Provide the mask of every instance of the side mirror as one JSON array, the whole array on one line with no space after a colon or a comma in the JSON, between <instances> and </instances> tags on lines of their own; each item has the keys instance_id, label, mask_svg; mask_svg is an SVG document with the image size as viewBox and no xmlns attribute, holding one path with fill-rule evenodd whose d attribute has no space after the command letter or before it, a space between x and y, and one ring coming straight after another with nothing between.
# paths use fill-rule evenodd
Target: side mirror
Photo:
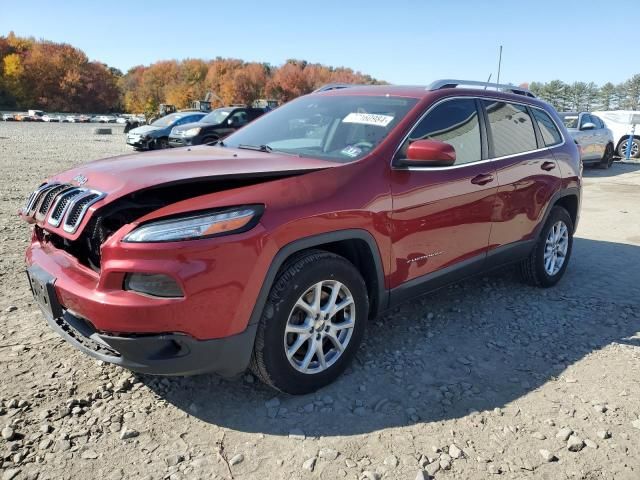
<instances>
[{"instance_id":1,"label":"side mirror","mask_svg":"<svg viewBox=\"0 0 640 480\"><path fill-rule=\"evenodd\" d=\"M584 124L583 124L580 130L591 130L596 129L596 125L594 123L588 122Z\"/></svg>"},{"instance_id":2,"label":"side mirror","mask_svg":"<svg viewBox=\"0 0 640 480\"><path fill-rule=\"evenodd\" d=\"M406 159L402 160L402 164L408 166L434 167L437 166L450 166L454 164L456 159L456 155L454 147L447 143L436 140L416 140L410 144L407 150Z\"/></svg>"}]
</instances>

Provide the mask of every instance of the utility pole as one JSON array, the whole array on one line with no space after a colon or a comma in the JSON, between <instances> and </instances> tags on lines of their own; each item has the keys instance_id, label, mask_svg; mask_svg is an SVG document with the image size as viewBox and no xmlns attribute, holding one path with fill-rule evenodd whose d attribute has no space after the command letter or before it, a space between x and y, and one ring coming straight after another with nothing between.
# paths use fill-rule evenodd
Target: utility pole
<instances>
[{"instance_id":1,"label":"utility pole","mask_svg":"<svg viewBox=\"0 0 640 480\"><path fill-rule=\"evenodd\" d=\"M497 80L498 85L500 82L501 61L502 53L502 45L500 45L499 50L499 60L498 65Z\"/></svg>"}]
</instances>

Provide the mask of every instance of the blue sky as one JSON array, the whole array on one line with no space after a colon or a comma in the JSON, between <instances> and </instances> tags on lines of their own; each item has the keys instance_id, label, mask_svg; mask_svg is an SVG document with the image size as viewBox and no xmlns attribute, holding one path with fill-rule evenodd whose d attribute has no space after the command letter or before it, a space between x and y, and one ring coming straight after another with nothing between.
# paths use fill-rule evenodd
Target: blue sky
<instances>
[{"instance_id":1,"label":"blue sky","mask_svg":"<svg viewBox=\"0 0 640 480\"><path fill-rule=\"evenodd\" d=\"M516 83L557 79L567 81L622 82L640 71L636 55L630 57L625 50L638 47L637 29L631 27L637 18L637 0L614 0L596 5L591 2L567 0L512 1L430 0L389 0L259 1L250 0L182 1L65 0L61 1L0 0L0 36L13 30L16 34L69 43L84 50L89 57L122 69L163 59L231 57L279 65L290 57L336 66L346 66L397 84L425 84L437 78L458 78L484 80L492 73L495 81L499 45L504 45L501 81ZM630 28L621 28L626 11L631 13Z\"/></svg>"}]
</instances>

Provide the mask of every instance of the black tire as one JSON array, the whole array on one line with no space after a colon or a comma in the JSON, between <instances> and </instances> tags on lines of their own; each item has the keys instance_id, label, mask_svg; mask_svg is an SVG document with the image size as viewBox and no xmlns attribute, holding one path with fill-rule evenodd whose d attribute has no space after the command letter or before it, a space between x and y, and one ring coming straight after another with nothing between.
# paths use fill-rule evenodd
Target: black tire
<instances>
[{"instance_id":1,"label":"black tire","mask_svg":"<svg viewBox=\"0 0 640 480\"><path fill-rule=\"evenodd\" d=\"M365 282L356 268L347 259L334 254L318 250L310 250L294 257L283 265L268 296L258 327L250 368L258 378L271 387L289 394L304 394L312 392L332 382L342 373L352 360L360 344L364 334L369 311L369 302ZM348 288L354 301L355 311L355 320L352 334L347 346L332 366L318 373L302 373L292 366L285 353L285 329L291 313L298 299L312 286L324 280L337 280Z\"/></svg>"},{"instance_id":2,"label":"black tire","mask_svg":"<svg viewBox=\"0 0 640 480\"><path fill-rule=\"evenodd\" d=\"M598 165L599 169L606 169L610 168L613 163L614 159L614 150L613 146L610 142L606 147L602 158Z\"/></svg>"},{"instance_id":3,"label":"black tire","mask_svg":"<svg viewBox=\"0 0 640 480\"><path fill-rule=\"evenodd\" d=\"M626 158L626 143L627 139L621 140L618 146L617 151L618 156L622 158ZM631 153L630 158L640 158L640 140L637 138L633 138L632 143L636 145L637 149L636 154Z\"/></svg>"},{"instance_id":4,"label":"black tire","mask_svg":"<svg viewBox=\"0 0 640 480\"><path fill-rule=\"evenodd\" d=\"M169 148L168 138L166 137L162 137L155 140L153 149L165 149Z\"/></svg>"},{"instance_id":5,"label":"black tire","mask_svg":"<svg viewBox=\"0 0 640 480\"><path fill-rule=\"evenodd\" d=\"M535 246L528 257L521 262L520 267L521 278L527 283L531 285L546 288L553 286L563 277L570 260L573 242L573 223L569 214L565 209L559 206L554 206L551 211L540 233ZM544 257L546 240L552 227L559 221L564 222L568 230L568 246L564 262L558 272L552 275L546 271L544 263Z\"/></svg>"}]
</instances>

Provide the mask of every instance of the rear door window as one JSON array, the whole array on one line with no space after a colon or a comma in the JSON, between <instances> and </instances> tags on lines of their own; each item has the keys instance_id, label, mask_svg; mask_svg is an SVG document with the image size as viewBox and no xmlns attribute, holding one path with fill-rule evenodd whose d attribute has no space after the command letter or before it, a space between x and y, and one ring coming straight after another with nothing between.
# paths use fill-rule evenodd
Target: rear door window
<instances>
[{"instance_id":1,"label":"rear door window","mask_svg":"<svg viewBox=\"0 0 640 480\"><path fill-rule=\"evenodd\" d=\"M522 105L505 102L489 100L481 100L487 113L489 123L488 128L489 137L493 147L493 157L501 157L535 150L538 148L532 120L527 111L526 107Z\"/></svg>"},{"instance_id":2,"label":"rear door window","mask_svg":"<svg viewBox=\"0 0 640 480\"><path fill-rule=\"evenodd\" d=\"M550 147L562 143L562 137L556 125L547 113L537 108L531 108L532 111L539 128L542 135L545 146Z\"/></svg>"},{"instance_id":3,"label":"rear door window","mask_svg":"<svg viewBox=\"0 0 640 480\"><path fill-rule=\"evenodd\" d=\"M435 107L418 123L401 149L399 154L405 158L408 145L413 141L422 139L443 141L454 147L456 154L455 165L469 163L481 160L482 156L480 130L475 99L454 99L445 101Z\"/></svg>"}]
</instances>

